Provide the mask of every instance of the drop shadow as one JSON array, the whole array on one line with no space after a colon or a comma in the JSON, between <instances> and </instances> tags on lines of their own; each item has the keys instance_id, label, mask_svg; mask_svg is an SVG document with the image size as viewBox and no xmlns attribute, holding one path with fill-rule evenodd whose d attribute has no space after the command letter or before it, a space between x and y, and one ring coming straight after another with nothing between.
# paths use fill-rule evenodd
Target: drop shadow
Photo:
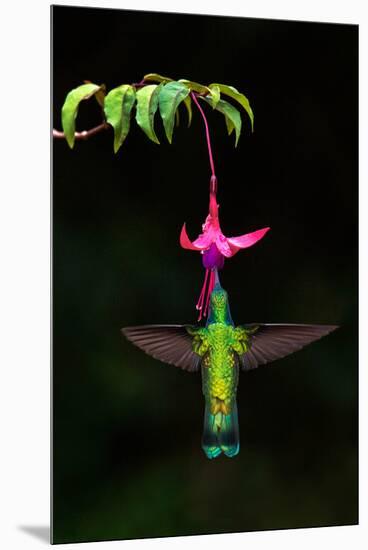
<instances>
[{"instance_id":1,"label":"drop shadow","mask_svg":"<svg viewBox=\"0 0 368 550\"><path fill-rule=\"evenodd\" d=\"M50 527L48 526L18 526L18 529L28 534L37 538L43 542L50 544Z\"/></svg>"}]
</instances>

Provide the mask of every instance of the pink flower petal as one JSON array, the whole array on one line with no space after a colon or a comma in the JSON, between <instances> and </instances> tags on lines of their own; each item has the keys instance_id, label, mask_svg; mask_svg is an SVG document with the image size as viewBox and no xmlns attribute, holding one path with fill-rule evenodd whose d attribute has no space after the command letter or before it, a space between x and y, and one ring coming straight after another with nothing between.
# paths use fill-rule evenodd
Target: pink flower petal
<instances>
[{"instance_id":1,"label":"pink flower petal","mask_svg":"<svg viewBox=\"0 0 368 550\"><path fill-rule=\"evenodd\" d=\"M204 233L200 234L198 238L193 242L193 245L199 250L205 250L209 248L212 243L213 241L214 243L215 236L214 232L211 227L209 230L208 230Z\"/></svg>"},{"instance_id":2,"label":"pink flower petal","mask_svg":"<svg viewBox=\"0 0 368 550\"><path fill-rule=\"evenodd\" d=\"M216 239L216 245L220 253L224 256L228 258L232 256L234 253L230 247L228 243L228 240L220 231Z\"/></svg>"},{"instance_id":3,"label":"pink flower petal","mask_svg":"<svg viewBox=\"0 0 368 550\"><path fill-rule=\"evenodd\" d=\"M211 228L203 234L200 234L198 238L195 241L191 242L187 234L185 224L184 224L181 231L180 238L180 245L185 249L197 251L207 250L213 241L213 237L212 233Z\"/></svg>"},{"instance_id":4,"label":"pink flower petal","mask_svg":"<svg viewBox=\"0 0 368 550\"><path fill-rule=\"evenodd\" d=\"M231 237L227 239L232 251L232 256L240 249L247 248L253 245L261 239L262 239L264 235L271 229L268 227L240 236L236 237Z\"/></svg>"},{"instance_id":5,"label":"pink flower petal","mask_svg":"<svg viewBox=\"0 0 368 550\"><path fill-rule=\"evenodd\" d=\"M197 250L197 249L190 240L187 234L186 229L185 222L184 224L181 231L180 238L180 244L184 249L193 250Z\"/></svg>"}]
</instances>

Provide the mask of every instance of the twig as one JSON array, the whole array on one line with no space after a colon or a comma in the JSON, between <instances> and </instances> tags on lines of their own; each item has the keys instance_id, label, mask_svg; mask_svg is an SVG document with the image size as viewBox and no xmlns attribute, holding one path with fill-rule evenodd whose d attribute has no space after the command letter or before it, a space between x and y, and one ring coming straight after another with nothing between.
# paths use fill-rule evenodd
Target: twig
<instances>
[{"instance_id":1,"label":"twig","mask_svg":"<svg viewBox=\"0 0 368 550\"><path fill-rule=\"evenodd\" d=\"M85 140L95 135L104 130L108 129L111 126L105 122L103 122L103 123L89 130L87 130L80 132L75 132L75 139L78 140ZM53 137L57 139L65 139L65 135L64 132L63 132L53 129Z\"/></svg>"}]
</instances>

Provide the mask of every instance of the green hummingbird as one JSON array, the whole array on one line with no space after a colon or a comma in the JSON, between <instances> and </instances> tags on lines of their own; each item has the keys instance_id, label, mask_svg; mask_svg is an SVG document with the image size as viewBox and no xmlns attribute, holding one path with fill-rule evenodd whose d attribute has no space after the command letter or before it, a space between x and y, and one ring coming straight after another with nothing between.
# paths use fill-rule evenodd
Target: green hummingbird
<instances>
[{"instance_id":1,"label":"green hummingbird","mask_svg":"<svg viewBox=\"0 0 368 550\"><path fill-rule=\"evenodd\" d=\"M183 325L146 325L122 328L122 332L131 342L153 357L191 372L202 372L202 389L205 400L204 425L202 439L202 448L209 459L215 458L222 453L229 457L233 457L239 453L239 430L236 397L238 382L239 368L246 371L288 355L335 330L336 325L279 324L254 323L235 326L230 313L228 294L221 286L216 268L215 273L215 285L210 297L209 317L205 326Z\"/></svg>"}]
</instances>

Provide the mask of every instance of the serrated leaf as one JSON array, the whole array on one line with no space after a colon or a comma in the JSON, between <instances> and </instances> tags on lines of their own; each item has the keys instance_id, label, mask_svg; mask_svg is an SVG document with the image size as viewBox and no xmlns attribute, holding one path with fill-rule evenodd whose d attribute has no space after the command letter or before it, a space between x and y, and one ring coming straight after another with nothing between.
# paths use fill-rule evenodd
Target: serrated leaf
<instances>
[{"instance_id":1,"label":"serrated leaf","mask_svg":"<svg viewBox=\"0 0 368 550\"><path fill-rule=\"evenodd\" d=\"M152 141L158 144L160 143L154 131L154 117L158 107L159 95L162 89L163 83L156 85L149 85L144 87L137 91L136 95L137 99L136 120L138 124L141 128Z\"/></svg>"},{"instance_id":2,"label":"serrated leaf","mask_svg":"<svg viewBox=\"0 0 368 550\"><path fill-rule=\"evenodd\" d=\"M229 135L234 128L236 136L235 142L235 147L236 147L240 136L242 123L240 112L232 105L226 101L220 99L216 106L216 110L224 114L227 127ZM208 97L201 98L212 106L212 98Z\"/></svg>"},{"instance_id":3,"label":"serrated leaf","mask_svg":"<svg viewBox=\"0 0 368 550\"><path fill-rule=\"evenodd\" d=\"M144 76L144 80L147 81L160 82L158 83L164 82L168 82L173 81L173 79L154 73L150 73Z\"/></svg>"},{"instance_id":4,"label":"serrated leaf","mask_svg":"<svg viewBox=\"0 0 368 550\"><path fill-rule=\"evenodd\" d=\"M250 105L249 101L245 95L241 93L235 88L227 85L214 83L209 86L209 88L216 86L220 89L221 92L235 100L240 103L247 113L250 119L252 131L254 130L254 115Z\"/></svg>"},{"instance_id":5,"label":"serrated leaf","mask_svg":"<svg viewBox=\"0 0 368 550\"><path fill-rule=\"evenodd\" d=\"M189 94L184 100L184 104L187 110L188 116L188 128L191 124L192 118L192 113L191 98Z\"/></svg>"},{"instance_id":6,"label":"serrated leaf","mask_svg":"<svg viewBox=\"0 0 368 550\"><path fill-rule=\"evenodd\" d=\"M173 81L163 86L159 96L159 108L165 131L169 143L171 143L176 111L180 103L188 96L190 92L189 88L182 83Z\"/></svg>"},{"instance_id":7,"label":"serrated leaf","mask_svg":"<svg viewBox=\"0 0 368 550\"><path fill-rule=\"evenodd\" d=\"M116 153L123 143L129 132L130 126L130 114L135 102L135 89L130 85L122 85L110 91L105 98L104 105L104 110L107 122L114 128L114 152Z\"/></svg>"},{"instance_id":8,"label":"serrated leaf","mask_svg":"<svg viewBox=\"0 0 368 550\"><path fill-rule=\"evenodd\" d=\"M210 93L210 89L206 86L196 82L190 81L185 79L181 79L177 82L180 82L184 84L192 91L194 91L200 94L205 94Z\"/></svg>"},{"instance_id":9,"label":"serrated leaf","mask_svg":"<svg viewBox=\"0 0 368 550\"><path fill-rule=\"evenodd\" d=\"M70 91L67 95L63 105L61 114L63 131L67 142L71 149L73 148L75 139L75 122L78 112L79 105L82 100L86 100L93 96L102 87L92 83L86 83Z\"/></svg>"}]
</instances>

